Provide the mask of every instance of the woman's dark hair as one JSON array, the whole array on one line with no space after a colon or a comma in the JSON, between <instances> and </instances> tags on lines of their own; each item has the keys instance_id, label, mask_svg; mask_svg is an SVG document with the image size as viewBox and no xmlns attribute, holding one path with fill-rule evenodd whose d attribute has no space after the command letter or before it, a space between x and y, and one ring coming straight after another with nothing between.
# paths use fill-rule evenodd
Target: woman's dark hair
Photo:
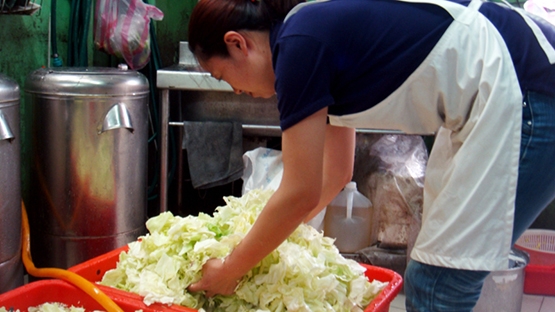
<instances>
[{"instance_id":1,"label":"woman's dark hair","mask_svg":"<svg viewBox=\"0 0 555 312\"><path fill-rule=\"evenodd\" d=\"M284 19L288 12L297 4L306 0L200 0L193 9L189 23L188 30L188 36L189 48L198 58L206 60L214 56L226 57L229 55L224 40L225 33L229 31L250 30L264 31L269 29L277 22Z\"/></svg>"}]
</instances>

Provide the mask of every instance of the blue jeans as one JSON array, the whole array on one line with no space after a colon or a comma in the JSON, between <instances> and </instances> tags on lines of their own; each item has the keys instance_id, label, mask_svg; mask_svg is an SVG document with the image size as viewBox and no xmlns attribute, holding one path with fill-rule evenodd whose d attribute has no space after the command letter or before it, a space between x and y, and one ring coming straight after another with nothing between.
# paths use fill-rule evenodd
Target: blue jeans
<instances>
[{"instance_id":1,"label":"blue jeans","mask_svg":"<svg viewBox=\"0 0 555 312\"><path fill-rule=\"evenodd\" d=\"M512 240L513 244L520 236L533 222L542 211L555 197L555 98L528 91L523 100L523 117L519 171L515 208L515 216ZM405 283L406 307L407 311L471 311L479 298L484 280L489 271L472 271L434 266L420 263L411 259L405 272Z\"/></svg>"}]
</instances>

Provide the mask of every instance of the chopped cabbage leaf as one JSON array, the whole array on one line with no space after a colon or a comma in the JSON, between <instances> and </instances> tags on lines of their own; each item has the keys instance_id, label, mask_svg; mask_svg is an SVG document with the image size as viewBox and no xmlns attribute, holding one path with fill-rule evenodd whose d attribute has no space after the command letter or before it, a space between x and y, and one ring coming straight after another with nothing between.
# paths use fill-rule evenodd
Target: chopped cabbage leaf
<instances>
[{"instance_id":1,"label":"chopped cabbage leaf","mask_svg":"<svg viewBox=\"0 0 555 312\"><path fill-rule=\"evenodd\" d=\"M207 299L202 292L189 293L187 287L201 278L203 265L211 258L225 258L247 233L272 194L273 190L253 190L240 197L225 197L225 206L218 207L212 216L202 213L197 216L178 217L167 211L146 221L146 227L150 232L129 245L129 251L121 253L116 268L106 272L100 284L114 287L141 295L147 305L157 302L177 304L210 312L225 311L250 311L254 312L271 311L362 311L388 283L375 280L370 282L364 274L365 268L353 260L344 258L335 246L334 241L308 225L302 224L277 248L253 268L241 279L235 293L230 296L218 295Z\"/></svg>"}]
</instances>

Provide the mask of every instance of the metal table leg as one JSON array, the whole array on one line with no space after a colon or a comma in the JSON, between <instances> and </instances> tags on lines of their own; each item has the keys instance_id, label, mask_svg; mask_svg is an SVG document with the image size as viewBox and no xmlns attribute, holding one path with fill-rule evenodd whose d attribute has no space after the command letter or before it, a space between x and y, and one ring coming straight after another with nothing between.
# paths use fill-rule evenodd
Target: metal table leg
<instances>
[{"instance_id":1,"label":"metal table leg","mask_svg":"<svg viewBox=\"0 0 555 312\"><path fill-rule=\"evenodd\" d=\"M160 135L160 209L159 207L160 212L167 212L167 194L168 172L168 149L169 105L169 89L161 89L160 95L161 99L161 112Z\"/></svg>"}]
</instances>

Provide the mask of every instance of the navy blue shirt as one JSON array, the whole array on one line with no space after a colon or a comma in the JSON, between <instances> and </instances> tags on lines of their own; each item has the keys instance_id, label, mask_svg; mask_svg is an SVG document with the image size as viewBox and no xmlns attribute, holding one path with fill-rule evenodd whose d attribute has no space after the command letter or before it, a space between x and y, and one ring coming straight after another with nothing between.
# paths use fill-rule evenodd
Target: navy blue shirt
<instances>
[{"instance_id":1,"label":"navy blue shirt","mask_svg":"<svg viewBox=\"0 0 555 312\"><path fill-rule=\"evenodd\" d=\"M272 29L270 38L273 55L273 63L276 76L276 89L282 129L286 129L319 110L327 106L329 114L339 116L363 111L377 104L391 94L407 79L429 54L454 19L442 8L432 4L412 3L390 0L332 0L305 6L284 23L278 24ZM546 57L520 15L493 3L484 3L480 10L499 30L507 42L523 91L532 90L555 96L555 66L548 64ZM546 26L545 30L551 36L555 36L553 31ZM466 5L469 1L456 1Z\"/></svg>"}]
</instances>

